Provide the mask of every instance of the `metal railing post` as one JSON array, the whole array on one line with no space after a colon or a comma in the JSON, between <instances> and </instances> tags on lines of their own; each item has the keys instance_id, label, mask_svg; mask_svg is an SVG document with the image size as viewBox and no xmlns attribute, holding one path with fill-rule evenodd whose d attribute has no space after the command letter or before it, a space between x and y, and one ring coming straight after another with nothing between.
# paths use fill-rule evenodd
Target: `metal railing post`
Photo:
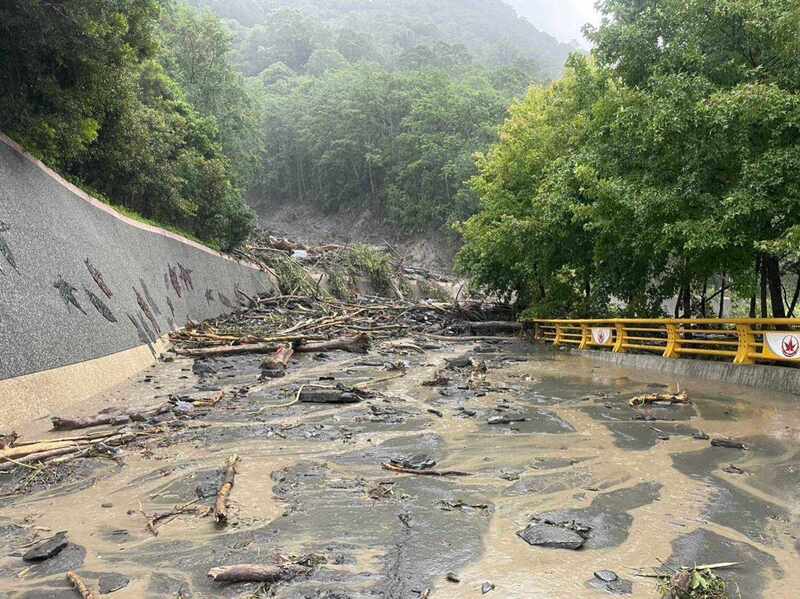
<instances>
[{"instance_id":1,"label":"metal railing post","mask_svg":"<svg viewBox=\"0 0 800 599\"><path fill-rule=\"evenodd\" d=\"M615 353L621 353L625 352L625 348L622 344L626 343L626 337L627 337L624 323L618 322L615 323L616 337L614 346L612 351Z\"/></svg>"},{"instance_id":2,"label":"metal railing post","mask_svg":"<svg viewBox=\"0 0 800 599\"><path fill-rule=\"evenodd\" d=\"M680 325L672 323L665 324L667 335L667 342L663 357L674 359L679 357L680 341L681 340L680 333Z\"/></svg>"},{"instance_id":3,"label":"metal railing post","mask_svg":"<svg viewBox=\"0 0 800 599\"><path fill-rule=\"evenodd\" d=\"M756 361L750 356L756 351L755 337L752 328L750 324L737 324L736 329L737 330L738 342L737 354L734 360L734 364L752 364Z\"/></svg>"},{"instance_id":4,"label":"metal railing post","mask_svg":"<svg viewBox=\"0 0 800 599\"><path fill-rule=\"evenodd\" d=\"M553 345L557 347L562 343L563 336L563 332L564 332L562 327L560 323L555 323L555 329L556 331L554 340Z\"/></svg>"},{"instance_id":5,"label":"metal railing post","mask_svg":"<svg viewBox=\"0 0 800 599\"><path fill-rule=\"evenodd\" d=\"M588 323L580 322L582 336L581 337L581 341L579 345L579 349L583 350L588 348L592 341L592 337L591 328Z\"/></svg>"}]
</instances>

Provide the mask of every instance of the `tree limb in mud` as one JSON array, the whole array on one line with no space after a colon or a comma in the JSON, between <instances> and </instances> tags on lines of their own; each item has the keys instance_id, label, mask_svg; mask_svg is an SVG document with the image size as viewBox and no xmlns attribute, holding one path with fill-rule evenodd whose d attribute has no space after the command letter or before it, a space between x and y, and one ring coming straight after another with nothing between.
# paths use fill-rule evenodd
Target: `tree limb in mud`
<instances>
[{"instance_id":1,"label":"tree limb in mud","mask_svg":"<svg viewBox=\"0 0 800 599\"><path fill-rule=\"evenodd\" d=\"M364 354L368 353L370 345L370 339L367 334L362 333L352 337L343 337L336 339L315 343L300 343L294 349L299 353L313 353L340 350L353 353L359 353Z\"/></svg>"},{"instance_id":2,"label":"tree limb in mud","mask_svg":"<svg viewBox=\"0 0 800 599\"><path fill-rule=\"evenodd\" d=\"M386 463L382 463L382 468L393 472L408 474L435 476L439 477L454 476L472 476L472 473L454 470L438 470L424 469L426 470L406 468Z\"/></svg>"},{"instance_id":3,"label":"tree limb in mud","mask_svg":"<svg viewBox=\"0 0 800 599\"><path fill-rule=\"evenodd\" d=\"M280 565L282 566L272 565L241 564L214 568L208 571L209 578L216 582L236 583L247 582L267 582L272 583L291 580L299 576L307 575L312 569L295 564Z\"/></svg>"},{"instance_id":4,"label":"tree limb in mud","mask_svg":"<svg viewBox=\"0 0 800 599\"><path fill-rule=\"evenodd\" d=\"M58 416L51 417L52 426L52 430L59 431L76 430L107 425L117 425L126 424L132 421L143 421L149 418L168 412L172 406L168 401L156 407L139 410L131 410L124 412L116 412L102 413L92 417L75 419L58 417Z\"/></svg>"},{"instance_id":5,"label":"tree limb in mud","mask_svg":"<svg viewBox=\"0 0 800 599\"><path fill-rule=\"evenodd\" d=\"M233 455L227 461L223 477L223 481L216 498L214 509L214 518L218 526L223 526L227 524L228 518L228 499L234 485L235 477L237 473L237 466L240 460L239 455Z\"/></svg>"},{"instance_id":6,"label":"tree limb in mud","mask_svg":"<svg viewBox=\"0 0 800 599\"><path fill-rule=\"evenodd\" d=\"M78 574L73 571L70 571L65 575L73 587L80 595L84 599L96 599L96 595L90 590L85 582Z\"/></svg>"}]
</instances>

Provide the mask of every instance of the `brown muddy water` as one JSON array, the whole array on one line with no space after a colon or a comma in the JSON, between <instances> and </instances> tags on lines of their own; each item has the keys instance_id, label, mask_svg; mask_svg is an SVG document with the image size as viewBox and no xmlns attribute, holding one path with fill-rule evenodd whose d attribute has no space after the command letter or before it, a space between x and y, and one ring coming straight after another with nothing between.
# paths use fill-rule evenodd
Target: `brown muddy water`
<instances>
[{"instance_id":1,"label":"brown muddy water","mask_svg":"<svg viewBox=\"0 0 800 599\"><path fill-rule=\"evenodd\" d=\"M33 599L73 597L63 573L76 569L94 589L119 587L113 597L268 597L308 599L419 598L508 598L658 597L655 579L635 576L637 569L733 561L741 564L725 572L731 597L788 599L800 596L800 403L796 397L621 369L511 341L483 342L444 342L422 354L380 350L365 357L340 354L299 357L285 378L259 385L259 358L239 357L195 364L185 359L160 364L112 393L78 406L64 406L65 416L91 415L106 407L154 406L168 396L222 388L226 398L213 408L193 410L163 433L122 448L118 456L81 459L41 470L21 469L0 476L0 597ZM267 587L256 584L221 585L205 576L212 566L266 562L310 554L323 561L309 577ZM353 405L287 404L302 383L351 384L386 376L383 363L407 360L407 375L373 386L381 395ZM194 501L193 506L211 506L226 458L235 453L242 457L231 499L231 523L222 530L207 516L187 514L162 524L156 537L147 530L145 516ZM516 535L536 516L591 526L584 546L577 551L530 546ZM448 371L452 381L445 387L421 386L454 355L487 361L489 389L467 389L468 369ZM391 459L423 453L437 461L435 469L467 471L471 477L441 477L395 474L380 467ZM70 544L54 558L33 565L20 559L28 547L58 531L67 531ZM692 404L633 409L627 403L634 394L687 388ZM700 433L745 441L748 451L714 447ZM42 436L45 421L34 421L21 429L27 438ZM613 570L620 579L606 584L593 575L600 570ZM522 421L489 425L498 414ZM378 486L392 490L385 498L374 493Z\"/></svg>"}]
</instances>

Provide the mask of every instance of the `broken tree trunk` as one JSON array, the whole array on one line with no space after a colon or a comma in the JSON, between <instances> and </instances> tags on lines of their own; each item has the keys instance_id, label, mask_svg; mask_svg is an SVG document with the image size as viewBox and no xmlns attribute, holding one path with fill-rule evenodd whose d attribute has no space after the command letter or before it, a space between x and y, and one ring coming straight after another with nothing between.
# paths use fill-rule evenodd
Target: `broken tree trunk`
<instances>
[{"instance_id":1,"label":"broken tree trunk","mask_svg":"<svg viewBox=\"0 0 800 599\"><path fill-rule=\"evenodd\" d=\"M228 508L227 501L234 484L234 480L237 472L236 467L240 459L238 455L233 455L227 461L222 484L218 492L214 508L214 519L218 525L223 526L227 523L228 517Z\"/></svg>"},{"instance_id":2,"label":"broken tree trunk","mask_svg":"<svg viewBox=\"0 0 800 599\"><path fill-rule=\"evenodd\" d=\"M15 459L42 452L46 452L68 448L80 448L79 444L69 441L54 441L50 442L45 441L34 444L17 446L0 451L0 462L4 459Z\"/></svg>"},{"instance_id":3,"label":"broken tree trunk","mask_svg":"<svg viewBox=\"0 0 800 599\"><path fill-rule=\"evenodd\" d=\"M253 343L255 344L232 345L190 349L177 349L175 350L178 355L197 358L225 356L252 353L271 353L277 350L279 346L273 343Z\"/></svg>"},{"instance_id":4,"label":"broken tree trunk","mask_svg":"<svg viewBox=\"0 0 800 599\"><path fill-rule=\"evenodd\" d=\"M244 582L267 582L272 583L290 580L296 577L308 574L311 569L295 564L289 564L281 566L273 565L240 564L236 565L213 568L207 574L215 582L239 583Z\"/></svg>"},{"instance_id":5,"label":"broken tree trunk","mask_svg":"<svg viewBox=\"0 0 800 599\"><path fill-rule=\"evenodd\" d=\"M73 571L70 571L65 575L73 587L80 595L84 599L95 599L95 595L88 587L83 579L78 574Z\"/></svg>"},{"instance_id":6,"label":"broken tree trunk","mask_svg":"<svg viewBox=\"0 0 800 599\"><path fill-rule=\"evenodd\" d=\"M278 378L284 376L289 363L295 352L290 345L278 347L275 353L264 359L261 365L262 375L269 378Z\"/></svg>"},{"instance_id":7,"label":"broken tree trunk","mask_svg":"<svg viewBox=\"0 0 800 599\"><path fill-rule=\"evenodd\" d=\"M56 417L51 417L52 429L57 431L76 430L106 425L117 425L126 424L131 421L135 421L140 422L152 417L165 413L170 410L172 406L168 401L156 407L140 410L130 410L126 412L116 413L102 413L92 417L75 419Z\"/></svg>"},{"instance_id":8,"label":"broken tree trunk","mask_svg":"<svg viewBox=\"0 0 800 599\"><path fill-rule=\"evenodd\" d=\"M298 344L294 349L299 353L310 353L340 350L353 353L360 353L364 354L368 352L370 345L370 338L365 332L352 337L343 337L336 339L315 343Z\"/></svg>"}]
</instances>

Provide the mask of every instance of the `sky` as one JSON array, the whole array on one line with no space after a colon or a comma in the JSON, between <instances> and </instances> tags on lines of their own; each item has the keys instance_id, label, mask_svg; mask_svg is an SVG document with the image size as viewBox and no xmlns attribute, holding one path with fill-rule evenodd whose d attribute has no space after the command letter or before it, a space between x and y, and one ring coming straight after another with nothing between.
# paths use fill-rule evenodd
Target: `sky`
<instances>
[{"instance_id":1,"label":"sky","mask_svg":"<svg viewBox=\"0 0 800 599\"><path fill-rule=\"evenodd\" d=\"M504 0L509 4L516 8L518 13L528 19L536 27L552 35L563 42L577 41L582 46L588 48L590 43L582 37L580 30L584 23L589 22L597 25L600 21L600 17L594 7L595 0Z\"/></svg>"}]
</instances>

